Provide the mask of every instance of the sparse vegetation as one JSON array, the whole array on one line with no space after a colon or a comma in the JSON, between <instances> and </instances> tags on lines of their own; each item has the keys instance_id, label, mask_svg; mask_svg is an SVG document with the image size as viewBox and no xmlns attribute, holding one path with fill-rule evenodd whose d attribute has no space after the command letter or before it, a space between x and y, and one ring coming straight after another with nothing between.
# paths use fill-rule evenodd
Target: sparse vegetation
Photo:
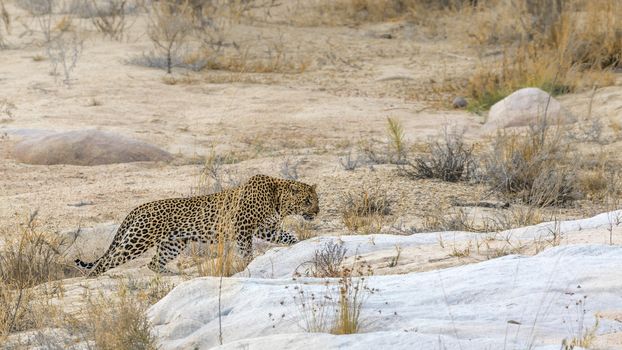
<instances>
[{"instance_id":1,"label":"sparse vegetation","mask_svg":"<svg viewBox=\"0 0 622 350\"><path fill-rule=\"evenodd\" d=\"M295 233L297 238L300 240L306 240L317 236L317 224L309 221L299 219L294 221L294 222L291 226L291 230Z\"/></svg>"},{"instance_id":2,"label":"sparse vegetation","mask_svg":"<svg viewBox=\"0 0 622 350\"><path fill-rule=\"evenodd\" d=\"M238 305L229 304L262 282L228 278L244 270L252 257L240 254L231 225L231 208L223 211L213 242L179 242L185 246L171 277L164 271L147 282L141 259L98 277L83 278L65 259L66 242L56 232L78 223L87 226L118 220L136 204L164 198L215 193L239 185L241 180L259 172L294 180L304 178L320 185L320 215L310 222L294 216L280 228L305 241L293 248L279 247L260 257L242 275L258 278L280 278L298 263L294 300L300 325L308 332L347 334L366 332L365 324L387 326L399 300L370 299L378 308L366 315L372 263L384 274L430 271L438 277L430 288L442 288L450 267L514 254L531 255L569 243L620 244L621 204L619 89L619 85L622 55L622 2L615 0L345 0L295 1L261 0L0 0L0 48L4 48L0 113L0 154L10 159L21 141L48 136L47 131L84 128L107 129L150 142L175 154L172 162L141 162L90 167L26 165L16 159L3 163L0 241L0 344L9 348L46 348L157 349L155 334L163 337L161 318L156 316L159 331L153 333L146 310L167 294L178 281L206 275L211 290L218 279L218 309L210 298L209 322L220 326L205 343L230 343ZM556 127L543 117L529 128L501 130L485 137L480 117L448 106L455 97L464 97L471 112L482 112L518 88L537 86L554 95L573 93L558 100L579 122ZM595 346L599 317L593 327L569 325L545 341L567 349ZM547 282L555 302L543 301L542 311L551 311L559 300L594 288L590 277L560 285L554 264ZM462 341L463 328L464 313L455 318L455 290L448 290L441 320L456 329L451 341ZM35 217L8 229L14 214L34 203L45 203L40 227ZM82 246L71 248L71 254L90 255L103 247L86 235L75 235ZM571 305L554 316L570 313L573 321L592 320L593 310L573 312ZM279 322L292 322L291 314L272 315L274 333L288 333ZM70 87L80 73L79 89L60 89L45 78L48 68L57 81ZM586 225L562 222L606 212ZM319 235L349 234L387 233L327 240ZM374 286L394 288L392 277L377 277ZM497 271L519 275L527 265ZM526 345L520 330L511 348ZM524 317L508 321L509 325L527 327ZM439 344L450 338L446 327L439 331ZM580 254L559 254L575 265ZM314 244L299 263L294 254ZM347 248L364 250L370 264ZM163 71L118 65L122 61ZM549 221L555 221L522 231L513 229ZM273 245L259 243L255 257ZM271 288L288 283L279 280L266 283ZM499 263L512 264L520 260L505 258ZM407 308L399 323L408 323ZM612 257L616 248L602 247ZM284 310L286 298L279 296L280 307ZM389 232L413 237L388 237ZM403 332L418 332L415 324ZM580 239L572 230L581 227Z\"/></svg>"},{"instance_id":3,"label":"sparse vegetation","mask_svg":"<svg viewBox=\"0 0 622 350\"><path fill-rule=\"evenodd\" d=\"M375 291L367 286L365 277L352 278L348 272L345 272L339 280L339 296L337 317L331 333L339 335L342 334L353 334L357 333L361 330L362 324L361 314L363 305L367 296Z\"/></svg>"},{"instance_id":4,"label":"sparse vegetation","mask_svg":"<svg viewBox=\"0 0 622 350\"><path fill-rule=\"evenodd\" d=\"M57 0L21 0L16 2L20 7L24 8L36 21L39 30L43 36L44 45L50 42L55 38L55 29L63 29L62 21L66 21L66 19L61 19L58 25L54 23L54 10L57 5Z\"/></svg>"},{"instance_id":5,"label":"sparse vegetation","mask_svg":"<svg viewBox=\"0 0 622 350\"><path fill-rule=\"evenodd\" d=\"M465 247L460 247L454 242L452 246L452 250L449 256L454 257L461 258L465 258L470 256L471 254L471 242L468 242Z\"/></svg>"},{"instance_id":6,"label":"sparse vegetation","mask_svg":"<svg viewBox=\"0 0 622 350\"><path fill-rule=\"evenodd\" d=\"M391 258L391 260L389 264L389 267L395 267L398 265L402 250L402 248L398 245L396 245L395 248L396 254L395 256Z\"/></svg>"},{"instance_id":7,"label":"sparse vegetation","mask_svg":"<svg viewBox=\"0 0 622 350\"><path fill-rule=\"evenodd\" d=\"M571 321L565 321L573 334L570 339L564 339L562 342L562 350L572 350L576 347L584 348L588 349L592 347L597 335L596 333L599 329L600 323L599 315L595 315L595 320L593 325L589 327L585 325L587 311L585 304L587 300L587 296L584 295L583 297L575 301L573 306L569 305L568 308L574 308L575 316L576 318Z\"/></svg>"},{"instance_id":8,"label":"sparse vegetation","mask_svg":"<svg viewBox=\"0 0 622 350\"><path fill-rule=\"evenodd\" d=\"M506 230L514 228L534 225L544 221L541 207L528 205L524 206L515 205L508 210L497 211L494 216L492 216L487 224L492 229L498 231Z\"/></svg>"},{"instance_id":9,"label":"sparse vegetation","mask_svg":"<svg viewBox=\"0 0 622 350\"><path fill-rule=\"evenodd\" d=\"M239 255L235 241L227 237L227 232L219 232L219 238L217 242L204 244L190 244L190 263L196 267L196 271L199 276L220 276L229 277L245 269L248 262Z\"/></svg>"},{"instance_id":10,"label":"sparse vegetation","mask_svg":"<svg viewBox=\"0 0 622 350\"><path fill-rule=\"evenodd\" d=\"M483 232L487 231L488 227L477 223L475 218L469 215L469 213L463 209L452 210L446 207L440 206L430 211L429 214L424 217L423 227L418 232L430 232L453 231Z\"/></svg>"}]
</instances>

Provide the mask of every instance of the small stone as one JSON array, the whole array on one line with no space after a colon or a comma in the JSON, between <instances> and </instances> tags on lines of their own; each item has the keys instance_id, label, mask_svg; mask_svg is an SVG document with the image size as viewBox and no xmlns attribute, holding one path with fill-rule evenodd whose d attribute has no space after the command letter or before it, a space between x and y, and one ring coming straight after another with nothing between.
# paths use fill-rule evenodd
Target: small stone
<instances>
[{"instance_id":1,"label":"small stone","mask_svg":"<svg viewBox=\"0 0 622 350\"><path fill-rule=\"evenodd\" d=\"M468 103L467 103L466 99L460 96L459 96L455 98L454 99L452 103L453 108L459 109L466 108Z\"/></svg>"},{"instance_id":2,"label":"small stone","mask_svg":"<svg viewBox=\"0 0 622 350\"><path fill-rule=\"evenodd\" d=\"M393 37L391 33L384 33L380 35L380 38L385 39L393 39Z\"/></svg>"}]
</instances>

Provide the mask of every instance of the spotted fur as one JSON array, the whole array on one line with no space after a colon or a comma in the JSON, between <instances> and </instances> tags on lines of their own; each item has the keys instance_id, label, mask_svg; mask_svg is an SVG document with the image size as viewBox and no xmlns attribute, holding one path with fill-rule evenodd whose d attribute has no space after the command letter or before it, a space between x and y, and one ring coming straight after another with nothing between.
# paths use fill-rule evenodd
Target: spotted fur
<instances>
[{"instance_id":1,"label":"spotted fur","mask_svg":"<svg viewBox=\"0 0 622 350\"><path fill-rule=\"evenodd\" d=\"M246 183L239 187L208 195L185 198L174 198L155 201L144 204L132 210L123 221L118 229L110 246L103 256L91 263L83 262L79 259L75 260L78 267L90 270L90 275L94 276L136 258L155 245L157 252L147 267L158 272L166 272L165 265L179 255L189 241L213 243L218 239L218 229L230 223L239 252L247 259L252 256L252 236L276 243L292 244L298 241L294 235L281 229L281 222L284 217L290 215L302 215L307 221L312 219L320 212L315 185L311 186L297 181L278 179L263 175L255 175Z\"/></svg>"}]
</instances>

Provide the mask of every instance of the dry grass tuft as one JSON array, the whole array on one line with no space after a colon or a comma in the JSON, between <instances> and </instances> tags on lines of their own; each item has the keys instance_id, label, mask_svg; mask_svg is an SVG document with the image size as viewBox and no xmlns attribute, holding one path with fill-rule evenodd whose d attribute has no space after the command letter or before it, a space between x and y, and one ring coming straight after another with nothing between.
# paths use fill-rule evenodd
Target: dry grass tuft
<instances>
[{"instance_id":1,"label":"dry grass tuft","mask_svg":"<svg viewBox=\"0 0 622 350\"><path fill-rule=\"evenodd\" d=\"M333 327L331 333L336 335L349 334L354 334L359 332L361 328L361 313L363 304L367 296L375 291L367 287L365 277L352 278L347 272L339 280L339 296L337 316Z\"/></svg>"},{"instance_id":2,"label":"dry grass tuft","mask_svg":"<svg viewBox=\"0 0 622 350\"><path fill-rule=\"evenodd\" d=\"M488 231L501 231L519 227L524 227L534 225L544 221L544 217L542 213L542 209L536 206L519 206L515 205L508 210L503 210L495 212L495 215L490 218L487 224L491 229Z\"/></svg>"},{"instance_id":3,"label":"dry grass tuft","mask_svg":"<svg viewBox=\"0 0 622 350\"><path fill-rule=\"evenodd\" d=\"M355 256L351 266L343 266L342 262L346 252L341 243L335 243L331 241L318 251L317 249L312 265L318 269L310 271L317 277L338 277L337 286L331 286L331 281L327 279L325 292L321 295L305 291L302 284L295 287L294 303L298 306L302 326L308 332L322 332L336 334L352 334L360 332L362 325L362 309L367 298L378 290L367 286L367 277L373 275L373 271L370 265L361 260L361 256ZM334 287L336 287L337 298L334 296L335 292Z\"/></svg>"},{"instance_id":4,"label":"dry grass tuft","mask_svg":"<svg viewBox=\"0 0 622 350\"><path fill-rule=\"evenodd\" d=\"M414 19L418 20L431 12L436 12L451 9L459 9L474 2L473 0L359 0L336 0L332 1L321 2L314 8L304 8L307 15L303 24L308 25L355 25L370 22L380 22L399 19ZM308 16L309 13L314 13L313 17Z\"/></svg>"},{"instance_id":5,"label":"dry grass tuft","mask_svg":"<svg viewBox=\"0 0 622 350\"><path fill-rule=\"evenodd\" d=\"M392 202L384 192L379 189L366 188L356 192L349 192L342 197L342 209L341 214L343 222L348 229L355 232L366 233L379 232L383 224L391 213L391 208Z\"/></svg>"},{"instance_id":6,"label":"dry grass tuft","mask_svg":"<svg viewBox=\"0 0 622 350\"><path fill-rule=\"evenodd\" d=\"M486 232L488 228L484 225L478 225L475 218L469 215L464 209L452 210L443 206L439 206L438 208L432 210L424 217L423 226L418 232L433 232L456 231L479 232Z\"/></svg>"},{"instance_id":7,"label":"dry grass tuft","mask_svg":"<svg viewBox=\"0 0 622 350\"><path fill-rule=\"evenodd\" d=\"M155 336L151 333L151 327L145 313L150 304L146 300L131 293L127 285L121 284L114 298L101 296L89 300L86 307L86 311L88 316L82 325L85 336L89 339L93 339L96 348L105 350L128 349L142 349L146 350L158 348Z\"/></svg>"}]
</instances>

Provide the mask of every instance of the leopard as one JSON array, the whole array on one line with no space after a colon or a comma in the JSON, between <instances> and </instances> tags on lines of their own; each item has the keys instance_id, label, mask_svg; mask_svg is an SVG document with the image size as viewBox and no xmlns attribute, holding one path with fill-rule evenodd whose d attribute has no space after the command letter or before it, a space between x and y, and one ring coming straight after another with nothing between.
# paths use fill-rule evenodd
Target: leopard
<instances>
[{"instance_id":1,"label":"leopard","mask_svg":"<svg viewBox=\"0 0 622 350\"><path fill-rule=\"evenodd\" d=\"M147 267L158 273L172 273L165 266L180 254L190 242L211 243L218 242L223 227L231 227L231 240L244 260L252 259L253 237L278 244L290 245L299 242L295 235L282 229L282 221L286 216L298 215L309 221L314 219L320 211L316 186L293 180L277 178L259 174L253 176L241 185L210 194L187 197L163 199L145 203L130 211L118 228L110 245L103 255L92 262L85 262L76 258L75 263L78 268L87 272L87 276L96 276L136 258L140 256L152 247L156 247L156 252Z\"/></svg>"}]
</instances>

